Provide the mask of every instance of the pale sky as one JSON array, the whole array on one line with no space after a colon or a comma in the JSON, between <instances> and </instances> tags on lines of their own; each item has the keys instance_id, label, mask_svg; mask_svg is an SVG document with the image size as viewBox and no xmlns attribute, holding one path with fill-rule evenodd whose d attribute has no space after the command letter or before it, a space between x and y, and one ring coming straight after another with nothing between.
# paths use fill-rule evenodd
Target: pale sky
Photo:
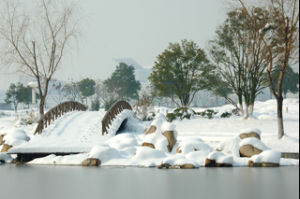
<instances>
[{"instance_id":1,"label":"pale sky","mask_svg":"<svg viewBox=\"0 0 300 199\"><path fill-rule=\"evenodd\" d=\"M217 27L224 21L226 12L225 6L222 0L79 0L79 6L83 17L82 30L82 36L79 41L74 47L72 54L65 57L61 66L55 77L62 80L68 80L72 79L77 80L87 77L98 79L106 79L113 71L117 63L113 60L121 58L131 58L143 66L148 67L153 66L157 56L167 48L169 42L179 42L183 39L193 40L202 48L207 48L207 42L214 37L214 33ZM9 83L18 81L19 78L0 69L0 89L6 89Z\"/></svg>"}]
</instances>

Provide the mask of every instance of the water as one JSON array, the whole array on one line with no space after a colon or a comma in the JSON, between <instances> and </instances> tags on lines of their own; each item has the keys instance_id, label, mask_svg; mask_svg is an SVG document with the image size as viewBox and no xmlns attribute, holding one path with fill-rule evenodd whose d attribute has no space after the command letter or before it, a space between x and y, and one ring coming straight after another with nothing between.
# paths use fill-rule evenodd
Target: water
<instances>
[{"instance_id":1,"label":"water","mask_svg":"<svg viewBox=\"0 0 300 199\"><path fill-rule=\"evenodd\" d=\"M299 167L261 168L202 168L194 170L161 170L153 168L135 168L131 167L121 168L91 168L64 166L28 166L0 165L0 198L18 199L22 199L26 198L31 199L88 199L92 198L111 199L178 199L210 199L214 198L219 199L293 199L299 198Z\"/></svg>"}]
</instances>

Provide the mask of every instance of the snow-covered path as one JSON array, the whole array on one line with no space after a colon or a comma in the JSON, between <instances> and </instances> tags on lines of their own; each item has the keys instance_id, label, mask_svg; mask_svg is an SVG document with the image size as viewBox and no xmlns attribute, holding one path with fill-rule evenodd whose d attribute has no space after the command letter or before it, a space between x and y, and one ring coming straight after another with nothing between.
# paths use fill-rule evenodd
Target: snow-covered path
<instances>
[{"instance_id":1,"label":"snow-covered path","mask_svg":"<svg viewBox=\"0 0 300 199\"><path fill-rule=\"evenodd\" d=\"M54 122L49 127L45 129L41 135L37 135L33 136L31 140L27 143L14 147L11 152L23 151L21 152L88 152L92 146L96 144L101 143L108 139L108 136L102 136L101 131L101 121L105 113L104 111L94 112L89 111L85 112L79 112L71 112L66 114Z\"/></svg>"}]
</instances>

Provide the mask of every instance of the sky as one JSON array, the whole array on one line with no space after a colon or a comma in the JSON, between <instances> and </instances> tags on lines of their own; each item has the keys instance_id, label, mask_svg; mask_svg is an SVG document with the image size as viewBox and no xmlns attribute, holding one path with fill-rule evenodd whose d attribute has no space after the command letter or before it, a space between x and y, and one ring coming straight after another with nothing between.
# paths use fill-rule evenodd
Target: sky
<instances>
[{"instance_id":1,"label":"sky","mask_svg":"<svg viewBox=\"0 0 300 199\"><path fill-rule=\"evenodd\" d=\"M207 41L214 38L214 33L217 27L225 20L226 10L223 0L116 0L78 0L78 7L82 16L81 27L81 37L64 58L60 68L55 75L55 78L68 81L72 80L76 81L86 77L97 79L106 79L114 70L117 64L116 59L131 58L144 67L150 68L153 66L157 56L167 48L170 42L179 42L184 39L193 40L202 48L207 49ZM19 81L20 74L16 74L14 70L9 72L2 68L0 71L0 89L6 89L10 83Z\"/></svg>"}]
</instances>

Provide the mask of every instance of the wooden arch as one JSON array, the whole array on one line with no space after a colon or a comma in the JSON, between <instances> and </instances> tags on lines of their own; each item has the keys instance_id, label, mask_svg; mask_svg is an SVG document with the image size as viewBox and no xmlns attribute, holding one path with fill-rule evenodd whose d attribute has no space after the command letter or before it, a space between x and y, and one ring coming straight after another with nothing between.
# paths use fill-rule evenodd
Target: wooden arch
<instances>
[{"instance_id":1,"label":"wooden arch","mask_svg":"<svg viewBox=\"0 0 300 199\"><path fill-rule=\"evenodd\" d=\"M51 121L55 121L55 120L63 115L68 112L77 110L78 111L86 111L87 109L88 108L84 105L78 102L72 101L66 101L68 102L63 102L49 110L48 112L44 114L43 118L42 118L38 121L38 125L34 133L35 134L41 134L43 130L44 129L48 127L51 123Z\"/></svg>"},{"instance_id":2,"label":"wooden arch","mask_svg":"<svg viewBox=\"0 0 300 199\"><path fill-rule=\"evenodd\" d=\"M128 102L124 101L119 101L115 103L114 103L111 107L106 113L102 121L102 135L107 134L108 132L109 127L112 123L112 122L117 116L119 114L124 110L126 109L128 110L132 110L132 108L130 104Z\"/></svg>"}]
</instances>

